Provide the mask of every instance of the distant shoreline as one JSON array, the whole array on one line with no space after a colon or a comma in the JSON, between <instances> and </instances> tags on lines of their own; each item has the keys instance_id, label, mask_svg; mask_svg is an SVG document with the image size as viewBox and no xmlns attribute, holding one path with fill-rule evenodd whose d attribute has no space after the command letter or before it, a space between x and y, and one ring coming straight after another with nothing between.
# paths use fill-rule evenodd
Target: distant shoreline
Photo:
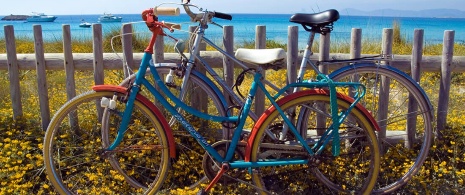
<instances>
[{"instance_id":1,"label":"distant shoreline","mask_svg":"<svg viewBox=\"0 0 465 195\"><path fill-rule=\"evenodd\" d=\"M23 21L24 19L24 21L30 16L26 15L16 15L10 14L12 15L5 16L0 20L11 21Z\"/></svg>"}]
</instances>

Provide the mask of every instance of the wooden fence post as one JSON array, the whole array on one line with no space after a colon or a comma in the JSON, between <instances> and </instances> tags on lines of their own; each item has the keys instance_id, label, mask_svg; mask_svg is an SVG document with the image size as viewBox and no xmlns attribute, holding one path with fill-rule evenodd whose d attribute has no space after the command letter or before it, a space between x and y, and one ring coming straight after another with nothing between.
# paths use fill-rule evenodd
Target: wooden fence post
<instances>
[{"instance_id":1,"label":"wooden fence post","mask_svg":"<svg viewBox=\"0 0 465 195\"><path fill-rule=\"evenodd\" d=\"M443 51L442 55L441 72L441 77L439 93L437 116L437 124L438 136L442 138L442 131L446 128L446 124L448 108L449 98L451 79L451 67L453 54L454 42L455 31L451 30L447 30L444 32Z\"/></svg>"},{"instance_id":2,"label":"wooden fence post","mask_svg":"<svg viewBox=\"0 0 465 195\"><path fill-rule=\"evenodd\" d=\"M95 85L105 84L104 83L104 77L103 48L103 44L102 25L100 24L92 24L93 38L93 59L94 81ZM99 106L100 102L96 102L97 113L98 115L98 120L101 121L103 113L103 109Z\"/></svg>"},{"instance_id":3,"label":"wooden fence post","mask_svg":"<svg viewBox=\"0 0 465 195\"><path fill-rule=\"evenodd\" d=\"M414 29L414 38L412 51L411 70L411 78L417 82L420 82L421 65L423 50L423 37L424 33L423 29ZM417 116L416 112L418 111L418 105L413 96L409 93L408 106L407 124L406 128L407 138L405 146L408 148L412 148L415 140L416 130Z\"/></svg>"},{"instance_id":4,"label":"wooden fence post","mask_svg":"<svg viewBox=\"0 0 465 195\"><path fill-rule=\"evenodd\" d=\"M121 39L122 43L123 61L123 69L125 78L129 77L130 75L129 69L134 70L135 67L133 58L133 54L132 41L133 43L132 36L132 24L128 23L122 25L122 30L121 28L122 35Z\"/></svg>"},{"instance_id":5,"label":"wooden fence post","mask_svg":"<svg viewBox=\"0 0 465 195\"><path fill-rule=\"evenodd\" d=\"M355 58L360 58L361 56L361 48L362 42L361 44L362 36L362 29L358 28L352 28L351 32L351 36L350 53L350 58L354 59Z\"/></svg>"},{"instance_id":6,"label":"wooden fence post","mask_svg":"<svg viewBox=\"0 0 465 195\"><path fill-rule=\"evenodd\" d=\"M64 63L64 68L66 76L66 83L67 99L69 100L76 96L76 91L74 72L75 72L73 56L72 51L72 43L71 38L70 25L64 25L62 26L63 34L63 41Z\"/></svg>"},{"instance_id":7,"label":"wooden fence post","mask_svg":"<svg viewBox=\"0 0 465 195\"><path fill-rule=\"evenodd\" d=\"M255 43L255 49L265 49L266 47L266 26L262 25L258 25L256 26ZM258 89L256 94L255 97L255 105L254 112L257 116L261 116L265 109L265 97L264 92L259 89ZM265 80L266 71L262 69L262 73Z\"/></svg>"},{"instance_id":8,"label":"wooden fence post","mask_svg":"<svg viewBox=\"0 0 465 195\"><path fill-rule=\"evenodd\" d=\"M69 100L75 97L76 95L75 75L74 74L75 70L73 57L72 50L72 45L71 36L70 25L64 24L66 25L62 25L63 35L62 33L63 39L63 45L64 63L64 67L66 79L66 86L67 100ZM69 123L71 127L78 127L78 116L76 112L72 112L69 116Z\"/></svg>"},{"instance_id":9,"label":"wooden fence post","mask_svg":"<svg viewBox=\"0 0 465 195\"><path fill-rule=\"evenodd\" d=\"M153 62L156 63L161 63L165 61L164 56L164 36L160 35L158 35L156 40L155 42L154 49L154 53Z\"/></svg>"},{"instance_id":10,"label":"wooden fence post","mask_svg":"<svg viewBox=\"0 0 465 195\"><path fill-rule=\"evenodd\" d=\"M289 26L288 29L288 34L287 55L287 84L291 83L296 82L297 76L297 66L299 65L298 56L298 26ZM287 92L292 92L292 88Z\"/></svg>"},{"instance_id":11,"label":"wooden fence post","mask_svg":"<svg viewBox=\"0 0 465 195\"><path fill-rule=\"evenodd\" d=\"M196 109L206 113L207 111L208 113L208 103L209 99L204 97L207 97L207 94L202 91L198 91L197 93L191 95L190 99L192 107L196 108ZM205 74L206 71L204 67L202 66L195 66L196 70L204 74ZM201 43L199 47L199 51L205 51L206 49L206 43L202 42ZM193 33L197 30L197 26L189 26L189 32ZM197 60L196 60L195 64L200 64L201 62ZM202 125L202 126L207 125L209 124L207 123L203 124ZM190 35L193 36L193 35L194 34Z\"/></svg>"},{"instance_id":12,"label":"wooden fence post","mask_svg":"<svg viewBox=\"0 0 465 195\"><path fill-rule=\"evenodd\" d=\"M390 79L385 77L386 76L381 76L380 81L379 91L378 110L377 120L380 128L380 133L379 131L378 138L383 141L386 137L387 126L388 108L389 95L390 83ZM393 29L389 28L383 29L382 42L382 49L381 53L388 56L392 54L393 34ZM389 65L389 62L384 61L380 63L383 65ZM383 148L383 145L380 146Z\"/></svg>"},{"instance_id":13,"label":"wooden fence post","mask_svg":"<svg viewBox=\"0 0 465 195\"><path fill-rule=\"evenodd\" d=\"M23 115L21 97L19 77L19 69L16 50L16 45L15 40L14 29L13 25L5 25L4 27L7 58L8 70L10 85L10 98L12 102L13 116L15 120L19 117Z\"/></svg>"},{"instance_id":14,"label":"wooden fence post","mask_svg":"<svg viewBox=\"0 0 465 195\"><path fill-rule=\"evenodd\" d=\"M234 56L234 30L233 32L234 27L229 25L230 26L223 26L223 42L224 50L229 54L233 56ZM223 75L225 80L227 84L227 86L232 87L234 83L234 61L233 61L225 56L223 56L223 67L224 73ZM229 102L230 101L229 94L225 92L224 93L225 97L228 101L228 105L232 105L233 102Z\"/></svg>"},{"instance_id":15,"label":"wooden fence post","mask_svg":"<svg viewBox=\"0 0 465 195\"><path fill-rule=\"evenodd\" d=\"M329 59L330 49L330 33L325 33L327 34L320 34L319 57L318 61L324 61ZM318 120L316 121L317 133L318 135L322 135L326 129L327 127L326 120L326 116L322 115L323 114L318 114L316 118ZM326 64L320 64L318 68L322 73L327 74L328 72L328 65ZM322 110L325 110L324 105L318 103L317 108L318 108Z\"/></svg>"},{"instance_id":16,"label":"wooden fence post","mask_svg":"<svg viewBox=\"0 0 465 195\"><path fill-rule=\"evenodd\" d=\"M94 58L93 62L94 74L94 81L96 85L104 84L104 74L103 53L103 42L102 29L102 25L100 24L94 24L92 25L93 35L93 52Z\"/></svg>"},{"instance_id":17,"label":"wooden fence post","mask_svg":"<svg viewBox=\"0 0 465 195\"><path fill-rule=\"evenodd\" d=\"M351 33L350 55L350 58L353 59L360 58L361 56L361 48L362 42L361 44L362 36L362 30L359 28L352 28ZM357 81L359 80L359 76L355 74L351 76L352 81ZM350 90L348 94L352 97L355 95L354 90Z\"/></svg>"},{"instance_id":18,"label":"wooden fence post","mask_svg":"<svg viewBox=\"0 0 465 195\"><path fill-rule=\"evenodd\" d=\"M43 39L42 34L42 30L41 25L33 25L34 37L34 46L36 61L37 81L39 101L41 114L42 126L43 130L46 130L50 121L50 112L49 103L48 90L46 78L46 67L44 55Z\"/></svg>"}]
</instances>

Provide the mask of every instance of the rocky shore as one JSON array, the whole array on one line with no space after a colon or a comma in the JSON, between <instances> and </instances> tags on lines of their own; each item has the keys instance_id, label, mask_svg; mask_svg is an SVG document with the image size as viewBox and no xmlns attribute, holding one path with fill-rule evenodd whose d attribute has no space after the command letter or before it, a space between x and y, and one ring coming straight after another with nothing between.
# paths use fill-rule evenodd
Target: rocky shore
<instances>
[{"instance_id":1,"label":"rocky shore","mask_svg":"<svg viewBox=\"0 0 465 195\"><path fill-rule=\"evenodd\" d=\"M30 16L26 15L9 15L4 17L0 20L14 21L18 21L25 20Z\"/></svg>"}]
</instances>

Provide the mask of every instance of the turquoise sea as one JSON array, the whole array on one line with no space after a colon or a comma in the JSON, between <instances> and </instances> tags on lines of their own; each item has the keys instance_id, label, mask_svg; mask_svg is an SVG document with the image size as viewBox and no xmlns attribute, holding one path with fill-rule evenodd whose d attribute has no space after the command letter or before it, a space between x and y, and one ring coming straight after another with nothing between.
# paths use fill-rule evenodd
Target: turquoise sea
<instances>
[{"instance_id":1,"label":"turquoise sea","mask_svg":"<svg viewBox=\"0 0 465 195\"><path fill-rule=\"evenodd\" d=\"M424 38L426 44L442 43L445 30L455 30L455 42L465 44L465 18L424 18L402 17L385 17L347 16L341 15L340 19L334 24L334 30L331 36L331 40L335 42L342 42L350 40L350 33L352 28L361 28L363 38L373 40L381 40L383 28L392 28L394 20L399 23L401 27L401 32L407 39L412 40L414 29L424 29ZM266 25L267 38L285 43L287 39L288 26L298 26L297 24L288 22L291 14L232 14L234 19L230 21L219 19L215 19L216 23L223 25L230 25L234 26L235 43L240 43L244 41L252 41L255 36L255 31L256 25ZM4 25L13 25L15 30L15 37L32 37L32 32L33 26L38 24L42 26L44 40L60 40L62 36L62 24L70 24L72 37L78 39L91 39L92 32L92 28L82 28L78 26L82 19L88 22L96 23L99 15L57 15L58 18L53 22L37 23L30 23L23 21L6 21L0 20L0 36L4 37ZM145 35L148 31L145 26L141 21L140 14L113 14L124 17L122 23L134 22L134 31ZM187 31L188 27L193 25L187 15L182 14L179 16L160 16L160 20L182 24L182 29ZM214 41L221 40L222 29L214 25L210 25L206 32L207 36ZM308 33L305 32L302 27L299 27L299 47L304 47L307 39ZM103 23L102 26L104 33L121 27L121 23ZM187 32L174 32L172 35L180 38L187 37Z\"/></svg>"}]
</instances>

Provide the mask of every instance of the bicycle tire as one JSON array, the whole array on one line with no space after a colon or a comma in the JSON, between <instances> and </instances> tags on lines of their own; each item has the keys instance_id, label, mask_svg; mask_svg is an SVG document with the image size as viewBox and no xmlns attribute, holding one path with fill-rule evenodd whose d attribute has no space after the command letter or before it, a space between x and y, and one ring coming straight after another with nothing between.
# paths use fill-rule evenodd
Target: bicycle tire
<instances>
[{"instance_id":1,"label":"bicycle tire","mask_svg":"<svg viewBox=\"0 0 465 195\"><path fill-rule=\"evenodd\" d=\"M170 165L170 159L168 141L161 122L152 111L137 99L134 104L134 109L129 129L126 131L125 138L117 148L111 152L104 152L112 137L101 126L101 111L100 102L102 98L112 99L115 94L118 102L126 95L108 90L99 92L89 91L74 98L66 103L58 110L48 126L45 136L43 149L46 172L48 177L58 193L63 194L117 194L123 192L153 194L162 187L167 176ZM143 186L134 186L128 178L138 181ZM108 120L113 122L117 125L117 120ZM123 104L118 104L116 108L120 108ZM115 169L115 162L120 170ZM109 138L105 143L104 138ZM139 118L144 115L145 119Z\"/></svg>"},{"instance_id":2,"label":"bicycle tire","mask_svg":"<svg viewBox=\"0 0 465 195\"><path fill-rule=\"evenodd\" d=\"M257 187L260 194L274 193L279 194L302 194L358 193L365 194L370 193L376 182L379 170L380 154L375 133L375 126L367 113L362 111L360 107L354 107L349 116L354 119L355 123L347 123L341 124L340 130L341 148L339 156L333 156L330 143L320 154L312 156L305 152L300 144L290 146L298 142L288 138L286 142L277 143L269 142L265 135L266 129L282 129L282 119L275 107L270 107L260 118L252 131L252 136L249 140L252 144L250 155L250 162L264 161L282 157L290 158L309 159L309 165L292 165L288 166L255 168L252 173L252 179ZM330 104L329 91L315 89L300 91L285 97L277 102L279 106L284 111L291 109L298 113L304 108L313 107L317 104ZM311 146L321 138L313 133L317 131L314 124L307 124L309 132L308 143ZM352 99L338 95L337 102L340 111L348 108ZM315 121L317 113L328 113L329 110L312 109L316 113L306 116L313 119L305 122ZM326 180L325 185L316 181L315 173ZM331 118L329 117L326 125L331 125ZM343 163L351 163L349 166Z\"/></svg>"},{"instance_id":3,"label":"bicycle tire","mask_svg":"<svg viewBox=\"0 0 465 195\"><path fill-rule=\"evenodd\" d=\"M426 158L427 158L433 135L433 109L427 96L418 83L405 73L390 66L371 63L362 63L348 66L335 71L328 76L335 81L359 82L365 85L367 89L367 93L361 102L372 114L376 119L381 129L387 129L386 138L379 137L379 142L381 145L383 155L381 165L381 171L374 193L379 194L391 193L405 185L420 169ZM379 88L382 81L381 78L388 78L391 90L388 96L382 96L390 101L386 107L389 114L385 117L378 113L379 92ZM415 129L415 135L412 135L405 141L399 138L408 137L407 130L407 118L413 118L418 122L409 122L409 128ZM416 103L417 109L409 111L408 104ZM399 169L403 169L398 172L393 171L394 168ZM359 75L354 78L353 75Z\"/></svg>"}]
</instances>

